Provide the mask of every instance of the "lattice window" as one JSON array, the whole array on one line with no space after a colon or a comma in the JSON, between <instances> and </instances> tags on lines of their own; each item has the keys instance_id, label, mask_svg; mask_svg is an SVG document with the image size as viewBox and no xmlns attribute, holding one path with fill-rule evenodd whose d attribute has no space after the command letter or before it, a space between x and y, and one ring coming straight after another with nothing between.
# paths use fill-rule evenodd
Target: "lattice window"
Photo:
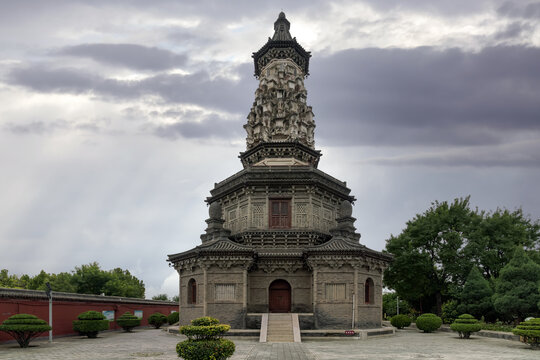
<instances>
[{"instance_id":1,"label":"lattice window","mask_svg":"<svg viewBox=\"0 0 540 360\"><path fill-rule=\"evenodd\" d=\"M308 204L306 203L296 203L295 205L296 209L295 214L296 212L296 226L300 228L303 228L308 227L307 214L307 208Z\"/></svg>"},{"instance_id":2,"label":"lattice window","mask_svg":"<svg viewBox=\"0 0 540 360\"><path fill-rule=\"evenodd\" d=\"M240 207L240 218L239 220L240 230L244 230L247 229L248 225L247 223L248 221L248 215L247 217L248 210L247 205L243 205L245 206Z\"/></svg>"},{"instance_id":3,"label":"lattice window","mask_svg":"<svg viewBox=\"0 0 540 360\"><path fill-rule=\"evenodd\" d=\"M233 209L228 212L229 225L229 229L234 232L236 231L237 227L237 213L236 209Z\"/></svg>"},{"instance_id":4,"label":"lattice window","mask_svg":"<svg viewBox=\"0 0 540 360\"><path fill-rule=\"evenodd\" d=\"M235 284L216 284L215 287L215 300L218 301L234 301L235 299Z\"/></svg>"},{"instance_id":5,"label":"lattice window","mask_svg":"<svg viewBox=\"0 0 540 360\"><path fill-rule=\"evenodd\" d=\"M345 300L346 298L346 284L342 283L332 283L330 284L326 284L326 300L330 301L341 300Z\"/></svg>"},{"instance_id":6,"label":"lattice window","mask_svg":"<svg viewBox=\"0 0 540 360\"><path fill-rule=\"evenodd\" d=\"M328 231L332 226L332 212L330 209L324 208L323 211L323 227L325 231Z\"/></svg>"},{"instance_id":7,"label":"lattice window","mask_svg":"<svg viewBox=\"0 0 540 360\"><path fill-rule=\"evenodd\" d=\"M314 205L313 208L313 224L315 229L320 229L320 207L316 205Z\"/></svg>"},{"instance_id":8,"label":"lattice window","mask_svg":"<svg viewBox=\"0 0 540 360\"><path fill-rule=\"evenodd\" d=\"M255 203L253 204L252 205L252 226L258 228L262 228L264 225L264 210L265 204L263 203Z\"/></svg>"}]
</instances>

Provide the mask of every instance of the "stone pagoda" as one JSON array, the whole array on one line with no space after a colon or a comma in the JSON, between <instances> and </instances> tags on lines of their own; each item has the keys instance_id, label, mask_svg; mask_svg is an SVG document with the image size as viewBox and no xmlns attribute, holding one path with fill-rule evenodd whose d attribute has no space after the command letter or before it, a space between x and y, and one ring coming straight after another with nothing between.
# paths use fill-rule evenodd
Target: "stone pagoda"
<instances>
[{"instance_id":1,"label":"stone pagoda","mask_svg":"<svg viewBox=\"0 0 540 360\"><path fill-rule=\"evenodd\" d=\"M274 24L274 34L260 50L253 54L256 78L260 81L245 126L247 149L239 155L244 169L216 184L207 200L209 211L205 233L201 237L202 244L186 252L169 255L168 260L180 274L180 325L188 324L191 319L203 316L215 317L235 328L258 328L262 314L280 312L299 313L300 328L342 329L380 327L382 312L382 273L391 257L361 245L352 214L352 204L355 200L346 184L318 169L321 152L315 149L314 133L315 125L312 107L308 105L304 79L308 76L310 54L290 34L290 24L282 11Z\"/></svg>"}]
</instances>

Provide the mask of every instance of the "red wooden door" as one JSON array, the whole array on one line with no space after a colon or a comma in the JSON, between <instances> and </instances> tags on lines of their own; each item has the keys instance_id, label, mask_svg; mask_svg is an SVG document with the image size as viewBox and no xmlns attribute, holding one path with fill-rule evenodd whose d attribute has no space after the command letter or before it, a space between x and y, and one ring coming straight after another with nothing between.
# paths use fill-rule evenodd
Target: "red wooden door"
<instances>
[{"instance_id":1,"label":"red wooden door","mask_svg":"<svg viewBox=\"0 0 540 360\"><path fill-rule=\"evenodd\" d=\"M291 311L291 288L288 282L284 280L276 280L270 285L269 292L269 312L278 313L286 313Z\"/></svg>"},{"instance_id":2,"label":"red wooden door","mask_svg":"<svg viewBox=\"0 0 540 360\"><path fill-rule=\"evenodd\" d=\"M280 199L280 200L272 199L270 202L270 228L291 228L290 200L284 199L286 200Z\"/></svg>"}]
</instances>

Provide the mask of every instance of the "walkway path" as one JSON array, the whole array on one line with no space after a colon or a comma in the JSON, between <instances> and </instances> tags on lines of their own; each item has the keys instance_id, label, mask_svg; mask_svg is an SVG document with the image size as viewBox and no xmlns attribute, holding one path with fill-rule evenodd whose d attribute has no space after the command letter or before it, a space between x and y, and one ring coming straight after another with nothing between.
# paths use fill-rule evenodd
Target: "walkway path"
<instances>
[{"instance_id":1,"label":"walkway path","mask_svg":"<svg viewBox=\"0 0 540 360\"><path fill-rule=\"evenodd\" d=\"M236 345L236 351L231 360L259 359L264 360L300 360L304 359L329 360L367 359L396 360L412 359L477 360L539 360L540 351L533 351L521 342L472 336L471 340L460 340L455 333L441 332L426 334L411 329L397 331L396 336L373 338L367 340L341 339L311 340L304 337L301 343L259 343L257 339L246 339L232 338ZM90 339L79 337L58 338L51 345L44 341L34 341L32 348L20 349L16 343L0 345L0 360L71 360L75 359L90 360L135 360L139 359L166 360L178 359L174 346L185 337L165 333L164 331L151 329L140 329L133 333L113 332L102 333L98 339Z\"/></svg>"}]
</instances>

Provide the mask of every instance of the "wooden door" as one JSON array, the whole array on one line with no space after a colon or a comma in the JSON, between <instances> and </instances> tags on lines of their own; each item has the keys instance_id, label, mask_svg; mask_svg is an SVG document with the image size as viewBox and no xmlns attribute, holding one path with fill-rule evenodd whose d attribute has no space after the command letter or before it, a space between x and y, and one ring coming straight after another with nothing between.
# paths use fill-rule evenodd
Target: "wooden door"
<instances>
[{"instance_id":1,"label":"wooden door","mask_svg":"<svg viewBox=\"0 0 540 360\"><path fill-rule=\"evenodd\" d=\"M276 280L272 282L269 288L269 312L276 313L286 313L291 311L291 289L290 285L287 281L283 280Z\"/></svg>"},{"instance_id":2,"label":"wooden door","mask_svg":"<svg viewBox=\"0 0 540 360\"><path fill-rule=\"evenodd\" d=\"M269 221L270 225L270 228L290 228L291 224L290 199L271 199L270 202L270 212L269 210L270 217Z\"/></svg>"}]
</instances>

